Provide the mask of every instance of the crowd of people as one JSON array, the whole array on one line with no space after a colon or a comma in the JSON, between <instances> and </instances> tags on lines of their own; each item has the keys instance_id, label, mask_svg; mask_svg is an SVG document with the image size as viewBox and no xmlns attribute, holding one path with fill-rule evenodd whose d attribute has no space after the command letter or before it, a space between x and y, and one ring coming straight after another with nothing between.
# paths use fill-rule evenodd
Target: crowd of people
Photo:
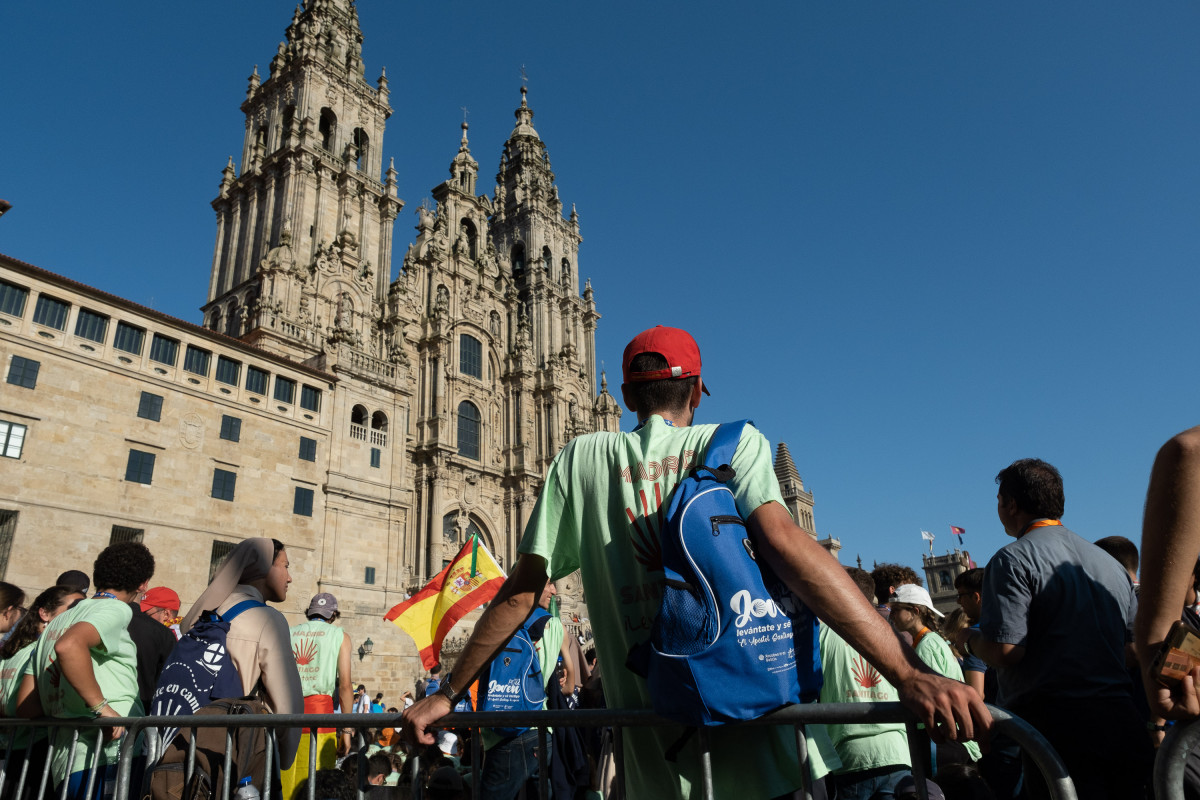
<instances>
[{"instance_id":1,"label":"crowd of people","mask_svg":"<svg viewBox=\"0 0 1200 800\"><path fill-rule=\"evenodd\" d=\"M338 624L338 598L324 591L311 598L303 622L292 627L273 605L285 601L291 579L287 550L279 540L252 537L237 545L187 613L170 587L152 586L155 558L140 542L111 544L96 557L91 576L72 569L28 603L20 588L0 581L0 713L7 717L85 720L154 714L160 675L201 623L222 622L222 655L233 665L241 694L280 714L377 713L380 724L277 729L271 796L348 800L360 790L426 798L512 800L546 782L553 798L687 798L707 774L718 798L794 797L806 768L818 799L875 800L916 796L913 757L919 760L929 798L1048 798L1047 783L1015 742L995 733L985 701L1027 720L1058 752L1083 800L1149 797L1154 750L1171 720L1200 718L1200 665L1170 685L1159 680L1152 665L1174 621L1200 622L1200 427L1166 443L1150 474L1141 565L1135 543L1117 536L1090 543L1064 526L1065 496L1059 471L1041 459L1018 459L997 474L997 518L1011 541L986 564L956 576L957 610L944 616L912 568L882 563L871 572L843 567L794 523L783 504L765 436L747 424L723 478L746 528L745 550L820 620L814 645L823 672L820 703L900 702L913 712L923 728L914 747L901 723L810 725L808 758L798 758L790 730L771 726L716 726L699 738L681 727L628 728L623 735L623 786L617 784L612 730L561 725L550 731L520 728L448 728L441 722L448 713L490 708L486 695L503 690L496 664L510 661L519 636L535 653L514 686L535 679L534 708L653 709L646 681L625 665L628 654L644 641L661 600L662 553L647 536L663 519L646 497L668 498L710 441L717 426L693 423L706 386L696 342L686 331L659 326L636 336L624 351L622 396L639 421L632 432L588 434L569 441L551 465L510 573L450 671L436 665L393 705L352 681L350 639ZM11 740L9 759L48 772L55 795L73 800L99 800L112 794L123 729L115 725L72 746L70 728L26 728ZM593 622L596 648L586 653L550 609L557 579L580 570ZM1200 765L1189 772L1188 797L1200 797ZM699 739L706 739L712 762L701 759Z\"/></svg>"}]
</instances>

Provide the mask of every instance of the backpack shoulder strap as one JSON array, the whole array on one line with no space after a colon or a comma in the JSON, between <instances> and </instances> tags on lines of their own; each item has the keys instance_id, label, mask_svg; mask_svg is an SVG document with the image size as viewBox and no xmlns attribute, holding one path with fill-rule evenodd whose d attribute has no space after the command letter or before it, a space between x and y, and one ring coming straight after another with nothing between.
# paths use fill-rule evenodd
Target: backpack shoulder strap
<instances>
[{"instance_id":1,"label":"backpack shoulder strap","mask_svg":"<svg viewBox=\"0 0 1200 800\"><path fill-rule=\"evenodd\" d=\"M221 614L221 618L227 622L231 622L235 618L248 609L256 607L265 607L266 603L256 600L246 600L234 605L223 614Z\"/></svg>"},{"instance_id":2,"label":"backpack shoulder strap","mask_svg":"<svg viewBox=\"0 0 1200 800\"><path fill-rule=\"evenodd\" d=\"M710 440L705 456L705 466L715 469L723 465L727 465L731 463L746 424L752 424L750 420L743 420L735 422L720 424Z\"/></svg>"},{"instance_id":3,"label":"backpack shoulder strap","mask_svg":"<svg viewBox=\"0 0 1200 800\"><path fill-rule=\"evenodd\" d=\"M543 609L536 607L527 624L526 628L531 641L535 642L541 639L547 622L551 619L551 615Z\"/></svg>"}]
</instances>

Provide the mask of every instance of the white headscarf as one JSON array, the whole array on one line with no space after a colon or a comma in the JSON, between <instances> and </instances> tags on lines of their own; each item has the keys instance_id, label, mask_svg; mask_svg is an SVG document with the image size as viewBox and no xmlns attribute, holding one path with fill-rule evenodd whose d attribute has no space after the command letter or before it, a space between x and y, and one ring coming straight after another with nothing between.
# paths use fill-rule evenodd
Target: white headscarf
<instances>
[{"instance_id":1,"label":"white headscarf","mask_svg":"<svg viewBox=\"0 0 1200 800\"><path fill-rule=\"evenodd\" d=\"M187 613L180 626L182 631L188 631L204 611L215 611L233 592L236 586L266 577L274 561L274 541L270 538L252 538L244 540L233 548L207 588Z\"/></svg>"}]
</instances>

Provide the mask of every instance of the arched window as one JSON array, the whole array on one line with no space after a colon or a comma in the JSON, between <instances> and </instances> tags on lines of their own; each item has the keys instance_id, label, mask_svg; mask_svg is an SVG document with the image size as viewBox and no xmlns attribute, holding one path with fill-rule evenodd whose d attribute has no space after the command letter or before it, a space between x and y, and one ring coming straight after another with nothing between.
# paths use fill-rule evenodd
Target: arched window
<instances>
[{"instance_id":1,"label":"arched window","mask_svg":"<svg viewBox=\"0 0 1200 800\"><path fill-rule=\"evenodd\" d=\"M351 438L365 441L367 437L368 411L363 405L356 405L352 407L350 431Z\"/></svg>"},{"instance_id":2,"label":"arched window","mask_svg":"<svg viewBox=\"0 0 1200 800\"><path fill-rule=\"evenodd\" d=\"M477 408L469 402L463 401L458 408L458 454L470 459L479 460L480 456L481 424L481 416Z\"/></svg>"},{"instance_id":3,"label":"arched window","mask_svg":"<svg viewBox=\"0 0 1200 800\"><path fill-rule=\"evenodd\" d=\"M230 304L226 317L225 334L232 337L236 337L240 335L240 324L238 302L234 299Z\"/></svg>"},{"instance_id":4,"label":"arched window","mask_svg":"<svg viewBox=\"0 0 1200 800\"><path fill-rule=\"evenodd\" d=\"M953 582L949 572L945 570L939 571L939 581L942 589L945 590L953 589Z\"/></svg>"},{"instance_id":5,"label":"arched window","mask_svg":"<svg viewBox=\"0 0 1200 800\"><path fill-rule=\"evenodd\" d=\"M552 275L552 266L553 258L550 249L544 246L542 256L543 267L548 276Z\"/></svg>"},{"instance_id":6,"label":"arched window","mask_svg":"<svg viewBox=\"0 0 1200 800\"><path fill-rule=\"evenodd\" d=\"M386 415L383 411L376 411L371 415L370 432L370 440L373 445L385 446L387 442L388 419Z\"/></svg>"},{"instance_id":7,"label":"arched window","mask_svg":"<svg viewBox=\"0 0 1200 800\"><path fill-rule=\"evenodd\" d=\"M361 128L354 128L352 140L356 151L356 166L359 171L366 171L368 167L369 138L365 131Z\"/></svg>"},{"instance_id":8,"label":"arched window","mask_svg":"<svg viewBox=\"0 0 1200 800\"><path fill-rule=\"evenodd\" d=\"M514 279L519 281L524 277L525 267L525 249L523 243L517 243L512 248L510 257Z\"/></svg>"},{"instance_id":9,"label":"arched window","mask_svg":"<svg viewBox=\"0 0 1200 800\"><path fill-rule=\"evenodd\" d=\"M220 308L212 309L208 326L210 330L220 333L222 317Z\"/></svg>"},{"instance_id":10,"label":"arched window","mask_svg":"<svg viewBox=\"0 0 1200 800\"><path fill-rule=\"evenodd\" d=\"M478 379L482 379L482 350L480 341L469 334L461 334L460 339L460 372L469 375Z\"/></svg>"},{"instance_id":11,"label":"arched window","mask_svg":"<svg viewBox=\"0 0 1200 800\"><path fill-rule=\"evenodd\" d=\"M564 258L561 262L561 280L564 286L569 285L571 281L571 267L568 259Z\"/></svg>"},{"instance_id":12,"label":"arched window","mask_svg":"<svg viewBox=\"0 0 1200 800\"><path fill-rule=\"evenodd\" d=\"M319 134L321 138L322 148L333 153L336 142L336 136L337 118L330 108L323 108L320 113L319 128Z\"/></svg>"}]
</instances>

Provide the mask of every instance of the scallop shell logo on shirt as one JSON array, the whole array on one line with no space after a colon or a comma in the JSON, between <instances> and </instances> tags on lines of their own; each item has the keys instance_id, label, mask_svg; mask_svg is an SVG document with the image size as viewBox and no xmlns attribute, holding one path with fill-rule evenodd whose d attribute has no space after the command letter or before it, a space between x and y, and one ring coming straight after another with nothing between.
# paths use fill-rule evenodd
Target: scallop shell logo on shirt
<instances>
[{"instance_id":1,"label":"scallop shell logo on shirt","mask_svg":"<svg viewBox=\"0 0 1200 800\"><path fill-rule=\"evenodd\" d=\"M317 647L315 641L311 640L306 640L299 644L299 648L293 648L293 652L297 665L301 666L309 664L315 660L317 653Z\"/></svg>"}]
</instances>

